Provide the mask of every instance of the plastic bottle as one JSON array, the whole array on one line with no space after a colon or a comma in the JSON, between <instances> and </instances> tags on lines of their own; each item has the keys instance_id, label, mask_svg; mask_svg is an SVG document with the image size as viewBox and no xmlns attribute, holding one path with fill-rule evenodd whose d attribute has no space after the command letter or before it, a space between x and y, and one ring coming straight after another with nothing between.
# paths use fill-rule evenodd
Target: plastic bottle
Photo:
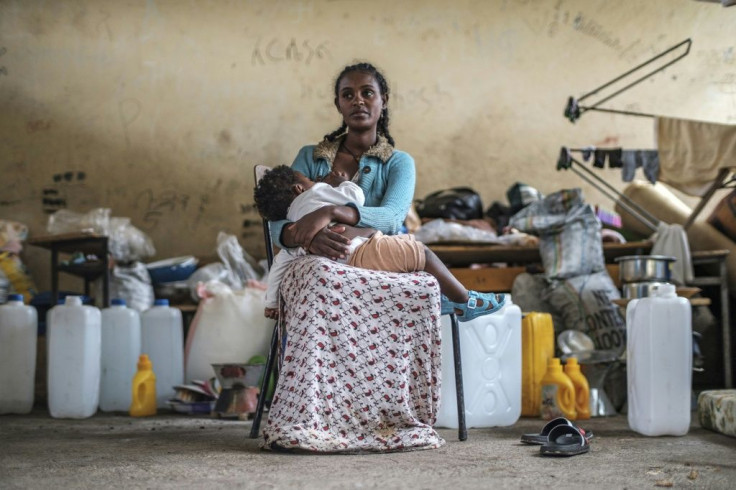
<instances>
[{"instance_id":1,"label":"plastic bottle","mask_svg":"<svg viewBox=\"0 0 736 490\"><path fill-rule=\"evenodd\" d=\"M131 383L136 371L136 364L141 353L141 332L140 317L137 311L127 307L124 299L112 299L111 307L103 309L101 313L102 327L102 348L100 391L100 410L105 411L127 411L131 404Z\"/></svg>"},{"instance_id":2,"label":"plastic bottle","mask_svg":"<svg viewBox=\"0 0 736 490\"><path fill-rule=\"evenodd\" d=\"M37 345L37 312L34 307L25 305L21 294L9 294L7 303L0 306L0 414L27 414L32 410L34 399L34 385Z\"/></svg>"},{"instance_id":3,"label":"plastic bottle","mask_svg":"<svg viewBox=\"0 0 736 490\"><path fill-rule=\"evenodd\" d=\"M669 435L679 436L687 434L690 425L691 409L692 347L691 308L687 299L676 296L674 284L663 284L653 291L651 296L633 300L627 305L627 375L628 397L628 421L631 429L641 434L650 436Z\"/></svg>"},{"instance_id":4,"label":"plastic bottle","mask_svg":"<svg viewBox=\"0 0 736 490\"><path fill-rule=\"evenodd\" d=\"M141 325L142 333L141 352L147 354L156 369L156 384L157 408L167 408L167 401L175 396L174 386L183 384L184 380L183 341L183 324L180 310L170 307L167 299L156 299L153 307L141 313Z\"/></svg>"},{"instance_id":5,"label":"plastic bottle","mask_svg":"<svg viewBox=\"0 0 736 490\"><path fill-rule=\"evenodd\" d=\"M539 416L541 408L541 381L546 373L549 359L554 357L555 342L554 325L550 314L541 312L530 312L523 315L521 331L522 349L522 395L521 399L523 416Z\"/></svg>"},{"instance_id":6,"label":"plastic bottle","mask_svg":"<svg viewBox=\"0 0 736 490\"><path fill-rule=\"evenodd\" d=\"M564 373L569 377L573 384L575 389L575 409L578 420L591 418L590 401L590 390L588 380L582 372L576 357L571 357L566 360L564 368Z\"/></svg>"},{"instance_id":7,"label":"plastic bottle","mask_svg":"<svg viewBox=\"0 0 736 490\"><path fill-rule=\"evenodd\" d=\"M498 312L480 317L459 326L466 424L468 428L477 427L509 426L517 422L521 413L521 310L507 294L505 306ZM457 403L452 346L451 324L449 314L442 317L442 376L441 401L435 426L440 427L457 428L459 424L457 414Z\"/></svg>"},{"instance_id":8,"label":"plastic bottle","mask_svg":"<svg viewBox=\"0 0 736 490\"><path fill-rule=\"evenodd\" d=\"M155 415L157 411L156 390L156 377L152 369L152 364L149 358L146 354L140 354L137 366L137 371L132 379L131 388L131 403L129 409L129 414L134 417L139 417Z\"/></svg>"},{"instance_id":9,"label":"plastic bottle","mask_svg":"<svg viewBox=\"0 0 736 490\"><path fill-rule=\"evenodd\" d=\"M550 358L548 362L547 372L541 381L541 405L540 414L543 419L550 420L562 416L572 420L577 419L577 414L575 408L575 388L572 381L564 372L559 358Z\"/></svg>"},{"instance_id":10,"label":"plastic bottle","mask_svg":"<svg viewBox=\"0 0 736 490\"><path fill-rule=\"evenodd\" d=\"M64 303L53 307L47 314L48 372L48 405L51 416L57 418L83 418L90 417L96 412L99 402L101 350L101 313L97 307L83 305L80 296L67 296Z\"/></svg>"}]
</instances>

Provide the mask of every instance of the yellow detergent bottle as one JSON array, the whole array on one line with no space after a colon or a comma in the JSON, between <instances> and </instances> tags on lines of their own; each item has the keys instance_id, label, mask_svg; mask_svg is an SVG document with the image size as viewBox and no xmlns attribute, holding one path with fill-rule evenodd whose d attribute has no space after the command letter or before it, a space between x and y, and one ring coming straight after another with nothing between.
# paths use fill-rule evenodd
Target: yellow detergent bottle
<instances>
[{"instance_id":1,"label":"yellow detergent bottle","mask_svg":"<svg viewBox=\"0 0 736 490\"><path fill-rule=\"evenodd\" d=\"M577 415L577 419L588 419L591 417L590 408L590 395L589 384L586 377L582 373L577 358L573 357L567 359L564 368L564 372L571 380L575 388L575 408Z\"/></svg>"},{"instance_id":2,"label":"yellow detergent bottle","mask_svg":"<svg viewBox=\"0 0 736 490\"><path fill-rule=\"evenodd\" d=\"M141 354L137 366L138 370L133 379L132 386L132 402L129 410L129 414L134 417L139 417L155 415L157 411L156 398L156 378L152 368L152 364L147 354Z\"/></svg>"},{"instance_id":3,"label":"yellow detergent bottle","mask_svg":"<svg viewBox=\"0 0 736 490\"><path fill-rule=\"evenodd\" d=\"M577 416L575 408L575 388L572 381L564 372L559 358L550 358L548 362L547 372L541 381L541 406L540 415L545 420L550 420L562 416L574 420Z\"/></svg>"}]
</instances>

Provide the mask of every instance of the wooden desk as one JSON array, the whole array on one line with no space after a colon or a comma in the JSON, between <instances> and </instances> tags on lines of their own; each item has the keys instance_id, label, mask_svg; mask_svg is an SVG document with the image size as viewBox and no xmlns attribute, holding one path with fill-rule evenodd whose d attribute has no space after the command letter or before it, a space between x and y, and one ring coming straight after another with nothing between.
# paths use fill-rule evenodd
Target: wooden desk
<instances>
[{"instance_id":1,"label":"wooden desk","mask_svg":"<svg viewBox=\"0 0 736 490\"><path fill-rule=\"evenodd\" d=\"M540 264L541 270L541 258L538 246L527 247L504 246L489 244L438 244L427 245L450 269L452 273L466 288L481 291L509 292L517 275L528 271L529 265ZM622 244L610 243L603 243L603 251L608 271L615 284L619 287L618 265L613 263L615 258L628 255L646 255L651 251L652 241L639 241Z\"/></svg>"}]
</instances>

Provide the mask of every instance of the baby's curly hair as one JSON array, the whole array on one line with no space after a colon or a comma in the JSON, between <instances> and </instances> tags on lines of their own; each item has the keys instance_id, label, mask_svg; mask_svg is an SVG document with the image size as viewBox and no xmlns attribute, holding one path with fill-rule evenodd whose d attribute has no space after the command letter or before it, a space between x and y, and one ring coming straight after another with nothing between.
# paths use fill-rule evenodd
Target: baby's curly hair
<instances>
[{"instance_id":1,"label":"baby's curly hair","mask_svg":"<svg viewBox=\"0 0 736 490\"><path fill-rule=\"evenodd\" d=\"M256 186L254 190L254 198L256 206L261 216L270 221L276 221L286 219L288 209L295 197L292 187L297 182L295 172L289 167L285 165L281 165L274 168L265 173Z\"/></svg>"}]
</instances>

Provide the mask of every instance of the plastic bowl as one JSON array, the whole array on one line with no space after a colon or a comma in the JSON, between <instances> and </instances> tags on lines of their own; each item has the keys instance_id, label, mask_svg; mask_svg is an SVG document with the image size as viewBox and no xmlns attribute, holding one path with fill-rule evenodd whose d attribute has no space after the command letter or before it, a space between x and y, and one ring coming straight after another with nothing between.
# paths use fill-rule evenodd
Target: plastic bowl
<instances>
[{"instance_id":1,"label":"plastic bowl","mask_svg":"<svg viewBox=\"0 0 736 490\"><path fill-rule=\"evenodd\" d=\"M194 256L183 256L163 260L147 264L147 268L153 284L167 283L186 280L190 277L197 267L198 261Z\"/></svg>"}]
</instances>

